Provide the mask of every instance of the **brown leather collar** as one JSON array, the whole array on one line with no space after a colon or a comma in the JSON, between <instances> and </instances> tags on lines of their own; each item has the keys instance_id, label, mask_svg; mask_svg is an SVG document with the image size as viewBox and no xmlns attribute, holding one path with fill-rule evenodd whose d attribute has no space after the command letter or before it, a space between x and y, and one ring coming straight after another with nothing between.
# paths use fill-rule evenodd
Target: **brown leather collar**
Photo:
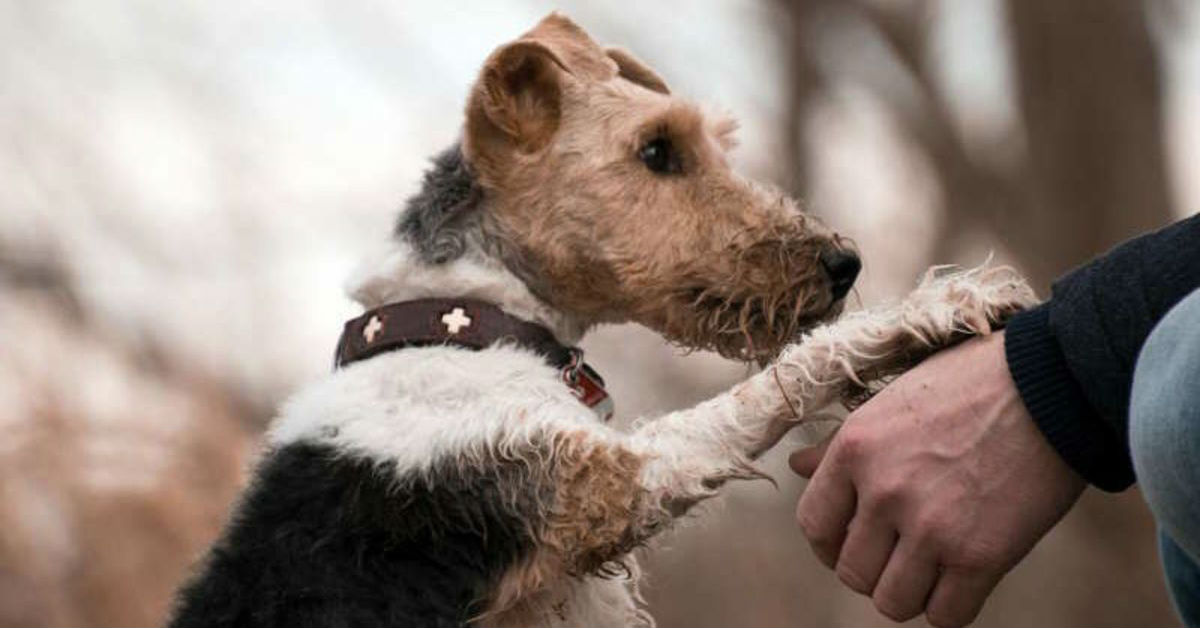
<instances>
[{"instance_id":1,"label":"brown leather collar","mask_svg":"<svg viewBox=\"0 0 1200 628\"><path fill-rule=\"evenodd\" d=\"M390 304L369 310L359 317L347 321L337 347L334 363L334 369L386 352L404 348L453 344L475 350L483 349L499 342L512 342L542 355L550 365L558 369L564 382L581 402L606 420L612 417L613 403L605 390L603 380L582 358L582 349L561 345L545 327L511 316L493 304L481 300L429 298Z\"/></svg>"}]
</instances>

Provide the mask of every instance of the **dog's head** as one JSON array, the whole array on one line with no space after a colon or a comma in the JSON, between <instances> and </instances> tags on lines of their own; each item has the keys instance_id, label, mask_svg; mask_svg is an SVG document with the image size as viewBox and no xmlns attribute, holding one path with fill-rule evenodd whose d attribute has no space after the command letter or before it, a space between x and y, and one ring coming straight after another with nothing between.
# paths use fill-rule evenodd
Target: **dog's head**
<instances>
[{"instance_id":1,"label":"dog's head","mask_svg":"<svg viewBox=\"0 0 1200 628\"><path fill-rule=\"evenodd\" d=\"M504 247L506 262L539 296L553 306L590 322L636 320L684 346L714 349L727 356L745 359L769 357L804 328L836 315L859 269L858 257L838 243L838 238L778 191L742 178L731 170L727 157L736 125L728 118L711 116L671 93L662 78L627 52L599 47L582 29L561 15L551 14L522 37L497 49L487 60L468 100L462 150L484 198L482 222Z\"/></svg>"}]
</instances>

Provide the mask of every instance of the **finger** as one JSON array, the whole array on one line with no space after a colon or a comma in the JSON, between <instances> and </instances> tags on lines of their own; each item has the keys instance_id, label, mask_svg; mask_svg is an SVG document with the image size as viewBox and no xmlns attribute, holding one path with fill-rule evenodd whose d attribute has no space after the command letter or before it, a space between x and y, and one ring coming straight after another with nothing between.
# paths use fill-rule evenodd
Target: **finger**
<instances>
[{"instance_id":1,"label":"finger","mask_svg":"<svg viewBox=\"0 0 1200 628\"><path fill-rule=\"evenodd\" d=\"M814 446L796 450L789 457L789 465L795 473L810 480L823 459L831 441L831 439Z\"/></svg>"},{"instance_id":2,"label":"finger","mask_svg":"<svg viewBox=\"0 0 1200 628\"><path fill-rule=\"evenodd\" d=\"M888 618L898 622L904 622L917 616L925 609L932 590L938 579L939 569L935 554L923 551L911 540L901 537L896 546L874 590L873 601L877 609Z\"/></svg>"},{"instance_id":3,"label":"finger","mask_svg":"<svg viewBox=\"0 0 1200 628\"><path fill-rule=\"evenodd\" d=\"M857 494L845 471L835 465L823 465L818 468L799 501L797 508L797 521L818 558L831 569L836 566L848 525L854 514Z\"/></svg>"},{"instance_id":4,"label":"finger","mask_svg":"<svg viewBox=\"0 0 1200 628\"><path fill-rule=\"evenodd\" d=\"M964 626L972 622L977 616L988 596L999 581L1000 575L987 572L967 571L947 567L942 573L931 595L926 611L926 616L930 624L938 628L946 628Z\"/></svg>"},{"instance_id":5,"label":"finger","mask_svg":"<svg viewBox=\"0 0 1200 628\"><path fill-rule=\"evenodd\" d=\"M867 595L871 595L896 545L897 537L895 530L881 519L866 516L861 513L850 523L846 539L840 553L836 567L836 572L840 580L854 591Z\"/></svg>"}]
</instances>

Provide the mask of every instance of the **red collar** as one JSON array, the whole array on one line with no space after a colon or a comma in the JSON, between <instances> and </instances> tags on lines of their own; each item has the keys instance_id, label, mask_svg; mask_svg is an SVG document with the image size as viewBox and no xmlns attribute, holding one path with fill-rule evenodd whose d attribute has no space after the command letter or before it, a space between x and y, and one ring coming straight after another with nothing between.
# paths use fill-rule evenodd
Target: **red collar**
<instances>
[{"instance_id":1,"label":"red collar","mask_svg":"<svg viewBox=\"0 0 1200 628\"><path fill-rule=\"evenodd\" d=\"M562 380L579 400L606 421L612 417L614 405L598 373L583 361L582 349L561 345L545 327L509 315L491 303L472 299L454 299L430 298L390 304L369 310L362 315L346 322L336 350L334 365L336 369L381 353L405 348L451 344L479 351L501 341L509 341L542 355L550 365L558 369Z\"/></svg>"}]
</instances>

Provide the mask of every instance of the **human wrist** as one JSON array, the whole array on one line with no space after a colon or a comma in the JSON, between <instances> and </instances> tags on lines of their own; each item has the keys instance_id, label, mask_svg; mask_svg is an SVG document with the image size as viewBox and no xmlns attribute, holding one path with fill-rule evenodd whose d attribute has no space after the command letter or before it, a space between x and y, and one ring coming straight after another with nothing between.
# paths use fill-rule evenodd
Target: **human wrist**
<instances>
[{"instance_id":1,"label":"human wrist","mask_svg":"<svg viewBox=\"0 0 1200 628\"><path fill-rule=\"evenodd\" d=\"M1132 468L1115 434L1095 414L1074 377L1049 323L1049 304L1044 304L1015 316L1009 323L1004 333L1004 355L1011 378L1027 411L1040 432L1062 459L1088 482L1106 491L1120 491L1132 484Z\"/></svg>"}]
</instances>

